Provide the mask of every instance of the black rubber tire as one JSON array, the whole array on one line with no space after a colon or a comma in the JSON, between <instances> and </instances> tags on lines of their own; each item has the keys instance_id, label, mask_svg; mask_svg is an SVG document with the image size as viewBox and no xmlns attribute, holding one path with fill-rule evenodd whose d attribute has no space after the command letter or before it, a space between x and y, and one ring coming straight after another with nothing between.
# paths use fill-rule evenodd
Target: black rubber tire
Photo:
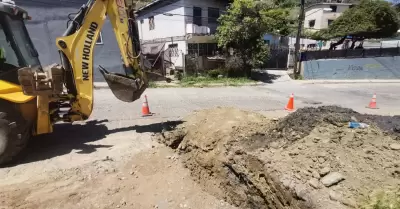
<instances>
[{"instance_id":1,"label":"black rubber tire","mask_svg":"<svg viewBox=\"0 0 400 209\"><path fill-rule=\"evenodd\" d=\"M29 139L31 136L31 126L23 118L18 112L14 112L9 114L2 112L0 112L0 166L14 162L18 158L20 153L25 149Z\"/></svg>"}]
</instances>

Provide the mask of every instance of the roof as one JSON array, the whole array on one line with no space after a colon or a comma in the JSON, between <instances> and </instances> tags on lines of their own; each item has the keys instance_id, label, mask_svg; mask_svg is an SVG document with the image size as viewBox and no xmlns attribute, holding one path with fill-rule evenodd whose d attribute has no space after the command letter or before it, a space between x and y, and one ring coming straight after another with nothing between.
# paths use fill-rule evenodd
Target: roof
<instances>
[{"instance_id":1,"label":"roof","mask_svg":"<svg viewBox=\"0 0 400 209\"><path fill-rule=\"evenodd\" d=\"M136 14L141 15L143 15L149 12L150 12L155 9L161 8L168 5L173 4L177 2L179 2L179 0L153 0L153 1L146 5L140 8L136 11ZM216 0L219 1L227 2L231 2L234 0Z\"/></svg>"},{"instance_id":2,"label":"roof","mask_svg":"<svg viewBox=\"0 0 400 209\"><path fill-rule=\"evenodd\" d=\"M164 0L155 0L142 7L138 9L138 11L142 11L147 8L149 8L155 5L160 3L160 2Z\"/></svg>"},{"instance_id":3,"label":"roof","mask_svg":"<svg viewBox=\"0 0 400 209\"><path fill-rule=\"evenodd\" d=\"M147 13L147 12L157 8L163 7L168 5L174 3L178 2L180 0L153 0L153 1L144 6L140 8L135 12L139 15L141 15Z\"/></svg>"}]
</instances>

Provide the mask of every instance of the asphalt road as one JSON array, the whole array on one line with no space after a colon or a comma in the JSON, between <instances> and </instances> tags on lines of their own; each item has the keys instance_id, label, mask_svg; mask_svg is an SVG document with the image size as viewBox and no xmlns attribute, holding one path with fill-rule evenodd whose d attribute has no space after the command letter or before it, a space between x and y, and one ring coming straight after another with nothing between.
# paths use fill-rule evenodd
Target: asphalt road
<instances>
[{"instance_id":1,"label":"asphalt road","mask_svg":"<svg viewBox=\"0 0 400 209\"><path fill-rule=\"evenodd\" d=\"M249 87L183 88L165 88L149 89L143 94L147 95L150 109L155 115L151 118L158 118L169 119L180 118L190 113L195 110L220 106L231 106L243 109L264 112L280 112L285 113L284 108L287 103L290 96L293 93L295 97L295 108L299 108L307 106L330 105L339 105L345 107L352 108L359 112L386 115L400 114L400 99L398 91L400 84L387 83L373 84L368 83L346 84L301 84L297 82L285 81L280 81L273 84L268 84L261 86ZM131 103L123 103L116 100L108 89L102 89L95 92L96 103L93 118L102 119L106 118L112 120L121 121L144 120L141 116L141 110L142 100ZM377 104L379 108L373 110L366 108L375 92L377 95Z\"/></svg>"}]
</instances>

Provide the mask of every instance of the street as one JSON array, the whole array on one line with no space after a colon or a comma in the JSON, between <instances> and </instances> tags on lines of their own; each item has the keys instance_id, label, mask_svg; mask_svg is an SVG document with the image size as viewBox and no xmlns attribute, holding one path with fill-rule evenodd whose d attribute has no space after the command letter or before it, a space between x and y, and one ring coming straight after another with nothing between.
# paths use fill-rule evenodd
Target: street
<instances>
[{"instance_id":1,"label":"street","mask_svg":"<svg viewBox=\"0 0 400 209\"><path fill-rule=\"evenodd\" d=\"M137 175L131 183L135 186L134 193L129 193L131 198L121 205L135 206L139 208L161 208L163 204L172 208L178 207L199 208L232 208L229 205L202 191L197 184L192 181L187 171L173 158L174 153L151 139L152 134L161 132L163 128L162 122L168 121L177 125L181 123L181 119L196 110L221 106L227 106L256 111L271 117L282 117L289 113L283 109L288 101L290 94L294 94L295 108L323 105L338 105L351 108L362 113L393 115L400 114L400 102L398 94L399 84L388 83L342 84L307 84L282 78L277 80L272 84L250 87L186 88L164 88L148 89L145 93L148 98L150 109L154 115L150 117L141 117L142 100L131 103L124 103L116 100L109 89L99 89L95 91L95 109L92 116L88 122L71 125L67 124L57 124L53 134L34 138L28 148L25 158L17 165L0 169L0 185L4 185L0 191L0 201L8 208L34 208L40 202L40 208L53 208L54 203L61 201L58 208L72 207L74 203L68 203L64 198L76 193L83 195L80 189L97 189L98 193L84 195L91 196L91 201L95 202L104 198L102 191L110 189L105 185L92 183L96 179L122 178L121 173ZM374 93L376 93L378 109L366 109ZM97 206L103 208L121 206L118 200L113 199L109 204ZM83 208L93 208L84 198L74 201L80 203ZM65 195L50 197L52 193L65 191ZM19 201L27 201L20 206L14 204ZM78 182L92 182L90 186ZM155 190L158 195L152 195Z\"/></svg>"}]
</instances>

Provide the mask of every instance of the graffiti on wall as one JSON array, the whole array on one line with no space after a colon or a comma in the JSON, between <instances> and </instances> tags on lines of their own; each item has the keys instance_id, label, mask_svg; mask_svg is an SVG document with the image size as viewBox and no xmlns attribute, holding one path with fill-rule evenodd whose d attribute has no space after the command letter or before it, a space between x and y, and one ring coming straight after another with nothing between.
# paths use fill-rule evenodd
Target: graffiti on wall
<instances>
[{"instance_id":1,"label":"graffiti on wall","mask_svg":"<svg viewBox=\"0 0 400 209\"><path fill-rule=\"evenodd\" d=\"M397 66L400 66L400 57L379 57L377 58L367 58L345 59L334 59L336 60L329 59L313 60L303 62L304 64L304 79L400 79L400 68Z\"/></svg>"}]
</instances>

